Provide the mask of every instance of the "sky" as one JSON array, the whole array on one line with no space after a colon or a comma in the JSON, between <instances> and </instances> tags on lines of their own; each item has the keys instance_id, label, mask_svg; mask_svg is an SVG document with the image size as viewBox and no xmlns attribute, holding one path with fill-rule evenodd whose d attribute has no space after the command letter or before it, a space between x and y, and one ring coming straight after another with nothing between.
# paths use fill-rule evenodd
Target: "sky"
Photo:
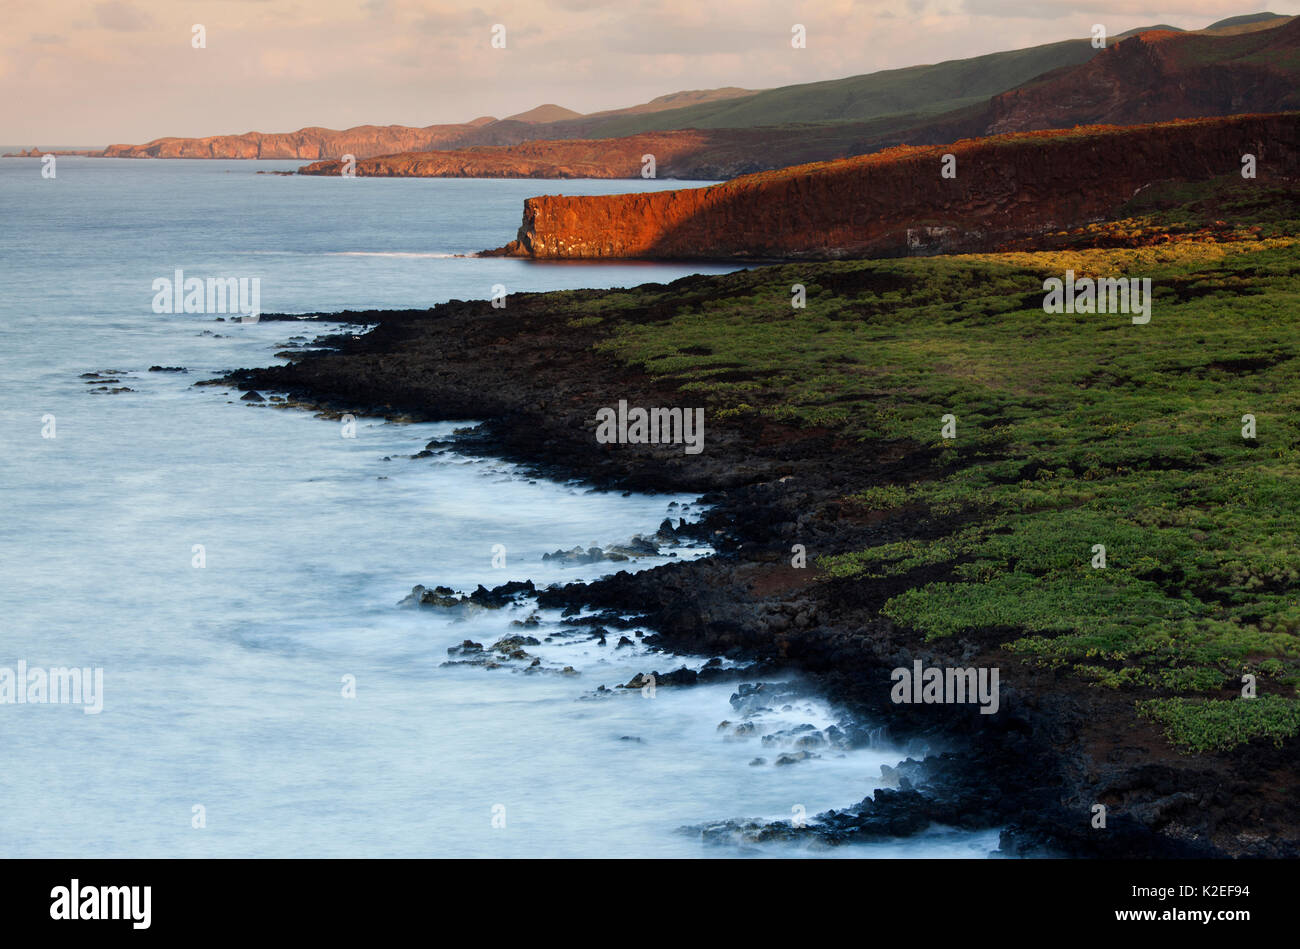
<instances>
[{"instance_id":1,"label":"sky","mask_svg":"<svg viewBox=\"0 0 1300 949\"><path fill-rule=\"evenodd\" d=\"M309 125L343 128L363 124L428 125L519 113L552 102L584 113L633 105L670 92L726 86L762 88L835 78L1087 36L1096 22L1113 34L1159 22L1196 30L1225 17L1261 11L1260 0L786 0L503 0L197 0L9 0L0 37L0 144L26 147L139 143L160 137L291 131ZM806 48L791 47L793 25L806 27ZM505 48L493 48L493 30L504 26ZM194 26L202 25L206 45L195 48Z\"/></svg>"}]
</instances>

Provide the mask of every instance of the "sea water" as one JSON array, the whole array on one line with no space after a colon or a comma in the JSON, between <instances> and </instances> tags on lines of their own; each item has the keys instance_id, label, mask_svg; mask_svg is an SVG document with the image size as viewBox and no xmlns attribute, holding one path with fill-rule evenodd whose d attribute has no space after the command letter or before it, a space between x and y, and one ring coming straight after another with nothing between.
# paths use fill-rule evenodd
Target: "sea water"
<instances>
[{"instance_id":1,"label":"sea water","mask_svg":"<svg viewBox=\"0 0 1300 949\"><path fill-rule=\"evenodd\" d=\"M528 578L543 586L710 553L687 547L626 563L563 566L542 556L578 545L614 545L654 531L665 517L698 516L695 497L626 495L536 479L511 464L445 452L415 457L431 439L451 436L457 424L401 424L361 417L349 439L337 419L241 401L239 392L193 384L238 367L268 365L328 326L155 312L153 281L173 276L258 278L264 313L412 307L518 291L625 286L729 269L705 264L558 263L461 256L511 240L526 196L544 193L595 194L687 186L682 182L344 179L256 174L296 167L297 162L63 159L45 179L39 160L0 160L0 652L0 668L81 668L102 673L101 711L70 704L0 703L0 855L25 857L266 856L711 856L817 853L806 848L708 846L681 828L732 818L787 820L860 801L905 754L887 744L778 766L760 736L805 723L824 728L839 716L812 692L757 718L753 740L727 740L734 683L620 690L636 674L705 662L649 653L634 632L612 630L605 645L530 607L465 612L398 606L415 584L468 590ZM982 855L996 845L996 834L941 833L831 852L843 856ZM528 659L456 666L448 650L468 639L485 646L513 633L535 637Z\"/></svg>"}]
</instances>

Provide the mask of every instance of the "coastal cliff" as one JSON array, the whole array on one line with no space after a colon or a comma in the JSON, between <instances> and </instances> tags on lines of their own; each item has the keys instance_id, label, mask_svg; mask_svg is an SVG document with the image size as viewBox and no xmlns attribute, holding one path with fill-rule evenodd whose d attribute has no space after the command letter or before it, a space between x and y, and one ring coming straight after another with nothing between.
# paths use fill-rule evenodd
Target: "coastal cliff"
<instances>
[{"instance_id":1,"label":"coastal cliff","mask_svg":"<svg viewBox=\"0 0 1300 949\"><path fill-rule=\"evenodd\" d=\"M537 141L508 146L483 146L435 151L417 151L358 160L354 169L358 177L463 177L486 178L616 178L641 179L647 154L654 157L654 177L699 180L727 179L769 169L777 165L856 155L872 148L858 125L692 130L653 132L612 139ZM344 167L339 160L324 160L298 169L303 175L338 175Z\"/></svg>"},{"instance_id":2,"label":"coastal cliff","mask_svg":"<svg viewBox=\"0 0 1300 949\"><path fill-rule=\"evenodd\" d=\"M667 178L683 156L689 156L708 146L718 135L691 130L631 136L622 139L531 142L509 147L486 146L442 151L414 151L359 160L354 173L363 177L579 178L641 178L644 154L654 155L657 171ZM299 169L303 175L338 175L343 169L343 162L325 159Z\"/></svg>"},{"instance_id":3,"label":"coastal cliff","mask_svg":"<svg viewBox=\"0 0 1300 949\"><path fill-rule=\"evenodd\" d=\"M344 130L310 127L293 132L271 134L255 132L194 138L165 137L140 145L118 144L108 146L98 157L120 158L265 159L297 159L314 160L351 154L358 157L443 147L476 128L496 120L489 118L481 118L465 124L437 125L420 128L401 126L361 126Z\"/></svg>"},{"instance_id":4,"label":"coastal cliff","mask_svg":"<svg viewBox=\"0 0 1300 949\"><path fill-rule=\"evenodd\" d=\"M1147 186L1167 180L1201 180L1241 170L1243 154L1255 155L1259 178L1290 177L1300 172L1300 114L1291 113L1183 121L1125 128L1104 126L1014 134L928 147L900 147L865 156L750 175L705 188L606 196L543 196L526 199L518 239L486 254L538 258L799 258L885 257L982 250L1006 241L1097 220ZM955 177L941 176L946 164Z\"/></svg>"}]
</instances>

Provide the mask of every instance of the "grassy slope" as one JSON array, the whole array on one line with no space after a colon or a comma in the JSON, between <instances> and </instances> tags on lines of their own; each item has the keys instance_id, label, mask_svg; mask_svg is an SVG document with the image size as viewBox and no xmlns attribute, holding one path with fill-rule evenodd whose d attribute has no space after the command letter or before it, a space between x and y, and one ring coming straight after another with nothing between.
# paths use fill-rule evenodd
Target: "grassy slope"
<instances>
[{"instance_id":1,"label":"grassy slope","mask_svg":"<svg viewBox=\"0 0 1300 949\"><path fill-rule=\"evenodd\" d=\"M845 497L861 512L903 508L940 537L828 554L818 564L829 575L861 581L941 568L943 575L891 599L883 610L899 624L929 637L992 631L1015 658L1068 671L1101 687L1131 690L1141 712L1163 722L1171 739L1190 751L1229 747L1252 737L1293 735L1300 727L1300 571L1294 536L1300 521L1300 319L1300 201L1295 192L1261 193L1220 183L1200 194L1145 195L1140 218L1116 226L1119 233L1204 225L1236 209L1252 218L1268 207L1273 220L1250 238L1141 247L782 266L727 277L726 296L707 308L680 310L663 294L668 318L651 326L621 326L601 348L676 383L715 413L757 414L841 431L846 437L930 443L949 455L944 477L922 483L844 486ZM1042 281L1071 267L1080 275L1151 277L1156 298L1150 324L1135 325L1124 315L1045 315ZM574 308L575 318L589 319L652 291L640 288ZM1256 674L1261 698L1242 701L1240 676ZM940 416L955 414L958 438L940 438ZM790 287L807 286L807 308L791 308ZM1258 438L1242 438L1242 415L1257 418ZM1093 544L1105 544L1107 566L1092 568Z\"/></svg>"},{"instance_id":2,"label":"grassy slope","mask_svg":"<svg viewBox=\"0 0 1300 949\"><path fill-rule=\"evenodd\" d=\"M1271 29L1218 35L1204 34L1189 36L1185 42L1176 47L1185 68L1193 69L1211 64L1239 64L1266 67L1281 71L1293 72L1300 67L1300 51L1293 47L1278 47L1275 32Z\"/></svg>"},{"instance_id":3,"label":"grassy slope","mask_svg":"<svg viewBox=\"0 0 1300 949\"><path fill-rule=\"evenodd\" d=\"M833 121L866 121L890 116L913 115L913 120L986 101L990 96L1016 86L1057 67L1085 62L1096 53L1087 40L1070 40L1047 45L934 64L884 71L844 79L782 87L745 97L645 115L620 116L599 124L600 136L622 136L640 132L687 128L724 128L781 125Z\"/></svg>"},{"instance_id":4,"label":"grassy slope","mask_svg":"<svg viewBox=\"0 0 1300 949\"><path fill-rule=\"evenodd\" d=\"M1285 18L1285 15L1281 15L1270 12L1261 12L1261 13L1241 15L1227 18L1215 22L1205 29L1209 31L1241 27L1270 22L1273 20Z\"/></svg>"},{"instance_id":5,"label":"grassy slope","mask_svg":"<svg viewBox=\"0 0 1300 949\"><path fill-rule=\"evenodd\" d=\"M944 134L977 134L975 127L991 97L1017 87L1029 88L1054 79L1091 59L1096 53L1089 41L1080 39L965 59L766 90L750 96L642 115L624 115L557 124L547 132L547 138L565 138L572 134L585 138L619 137L649 131L695 128L787 127L797 125L864 123L851 133L865 151L895 142L945 141ZM1266 49L1275 39L1271 30L1288 22L1290 17L1265 18L1186 34L1189 43L1179 47L1186 68L1235 63L1292 71L1300 67L1295 49Z\"/></svg>"},{"instance_id":6,"label":"grassy slope","mask_svg":"<svg viewBox=\"0 0 1300 949\"><path fill-rule=\"evenodd\" d=\"M880 135L902 131L939 116L952 121L961 117L959 110L982 107L992 96L1027 83L1049 72L1082 64L1097 53L1085 38L964 59L878 72L836 80L795 85L763 91L750 96L642 115L617 115L584 129L584 137L616 137L644 132L688 128L734 128L832 122L878 122ZM1263 14L1214 25L1203 38L1240 33L1239 49L1206 42L1197 47L1204 62L1237 59L1261 64L1274 63L1276 53L1252 58L1248 52L1268 41L1258 32L1284 23L1288 18ZM556 127L556 138L563 135L563 124Z\"/></svg>"}]
</instances>

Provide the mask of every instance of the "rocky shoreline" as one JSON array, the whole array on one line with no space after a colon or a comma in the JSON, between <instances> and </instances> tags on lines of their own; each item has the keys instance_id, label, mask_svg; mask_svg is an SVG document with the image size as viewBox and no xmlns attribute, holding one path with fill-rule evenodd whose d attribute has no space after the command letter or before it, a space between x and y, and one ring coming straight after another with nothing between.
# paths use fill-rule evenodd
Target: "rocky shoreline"
<instances>
[{"instance_id":1,"label":"rocky shoreline","mask_svg":"<svg viewBox=\"0 0 1300 949\"><path fill-rule=\"evenodd\" d=\"M543 476L580 479L606 489L700 492L711 508L702 522L684 527L712 545L718 555L539 591L539 606L638 613L638 624L654 631L647 641L674 653L753 661L758 669L791 668L813 678L830 698L862 718L886 723L894 741L919 740L941 753L899 767L897 785L807 825L730 823L699 828L703 839L762 840L806 836L830 843L914 834L934 825L973 829L1003 827L1000 854L1106 857L1299 855L1296 806L1285 791L1295 766L1284 751L1257 742L1231 752L1191 756L1175 753L1155 726L1134 718L1131 696L1099 689L1025 663L1003 651L1004 629L929 643L881 616L878 608L900 588L927 582L927 567L900 580L869 584L820 576L813 557L921 535L925 525L904 513L865 515L842 504L848 475L880 484L900 484L935 476L951 463L934 447L908 443L858 443L824 430L798 428L755 417L709 418L706 450L689 456L678 446L597 443L595 412L622 399L638 405L691 405L691 395L593 350L613 320L652 323L655 310L613 312L601 326L567 318L572 301L599 301L602 291L513 295L504 311L484 301L451 301L428 310L352 312L295 317L375 327L324 338L320 352L286 351L290 364L232 373L222 383L288 394L292 405L431 421L482 420L455 440L455 450L522 462ZM920 660L927 665L993 666L1001 669L1001 702L997 714L983 716L975 705L897 705L890 701L890 670ZM709 300L727 292L719 278L689 277L669 285L678 298ZM1097 802L1109 809L1105 830L1090 825ZM795 544L807 550L806 568L791 565Z\"/></svg>"}]
</instances>

